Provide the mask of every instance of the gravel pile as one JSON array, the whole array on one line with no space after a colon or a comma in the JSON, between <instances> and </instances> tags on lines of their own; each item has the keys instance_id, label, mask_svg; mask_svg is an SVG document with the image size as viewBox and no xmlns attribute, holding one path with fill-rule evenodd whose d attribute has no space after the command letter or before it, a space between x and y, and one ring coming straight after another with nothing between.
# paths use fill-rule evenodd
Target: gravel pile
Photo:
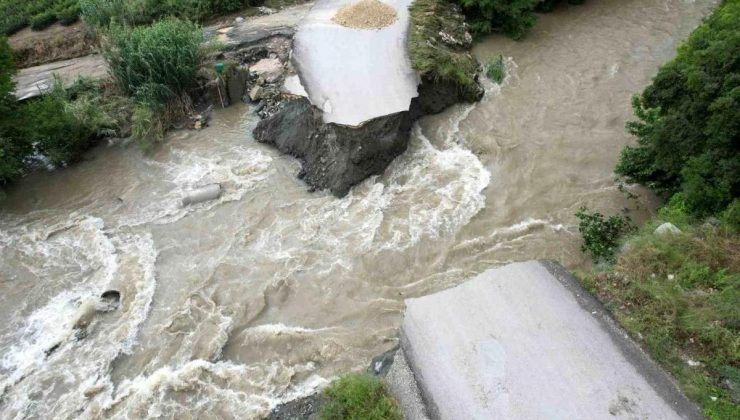
<instances>
[{"instance_id":1,"label":"gravel pile","mask_svg":"<svg viewBox=\"0 0 740 420\"><path fill-rule=\"evenodd\" d=\"M394 8L378 0L360 0L360 1L344 6L338 10L332 21L338 24L346 27L364 29L377 29L389 26L395 22L398 17Z\"/></svg>"}]
</instances>

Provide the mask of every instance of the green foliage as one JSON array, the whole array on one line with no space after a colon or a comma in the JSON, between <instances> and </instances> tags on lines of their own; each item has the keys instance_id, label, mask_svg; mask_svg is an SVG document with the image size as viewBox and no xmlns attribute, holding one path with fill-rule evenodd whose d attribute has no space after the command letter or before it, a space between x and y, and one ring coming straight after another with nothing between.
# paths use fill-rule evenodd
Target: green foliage
<instances>
[{"instance_id":1,"label":"green foliage","mask_svg":"<svg viewBox=\"0 0 740 420\"><path fill-rule=\"evenodd\" d=\"M31 144L27 139L23 129L26 125L21 118L14 93L15 85L12 77L15 73L15 67L11 50L5 37L0 37L0 185L5 184L19 175L23 169L25 157L31 153Z\"/></svg>"},{"instance_id":2,"label":"green foliage","mask_svg":"<svg viewBox=\"0 0 740 420\"><path fill-rule=\"evenodd\" d=\"M238 11L257 2L257 0L79 0L82 15L84 20L90 25L101 28L107 28L113 20L119 24L132 25L139 25L148 24L164 17L174 17L195 22L202 22L215 16Z\"/></svg>"},{"instance_id":3,"label":"green foliage","mask_svg":"<svg viewBox=\"0 0 740 420\"><path fill-rule=\"evenodd\" d=\"M112 25L103 53L112 74L124 92L140 101L160 103L186 93L194 84L197 72L203 53L201 46L203 34L199 27L186 21L170 18L158 22L148 27L139 27L133 28L116 25Z\"/></svg>"},{"instance_id":4,"label":"green foliage","mask_svg":"<svg viewBox=\"0 0 740 420\"><path fill-rule=\"evenodd\" d=\"M607 218L602 214L598 212L591 212L585 207L581 207L575 216L580 220L579 229L583 239L582 252L589 251L595 261L609 261L613 260L615 252L617 251L621 237L626 233L634 229L628 217L614 215Z\"/></svg>"},{"instance_id":5,"label":"green foliage","mask_svg":"<svg viewBox=\"0 0 740 420\"><path fill-rule=\"evenodd\" d=\"M462 6L473 33L477 36L485 35L494 32L502 32L515 39L521 39L535 23L537 19L534 12L545 12L553 10L562 0L453 0ZM569 4L581 4L585 0L568 0Z\"/></svg>"},{"instance_id":6,"label":"green foliage","mask_svg":"<svg viewBox=\"0 0 740 420\"><path fill-rule=\"evenodd\" d=\"M505 64L503 56L499 54L486 65L486 74L490 80L500 84L503 80L505 76Z\"/></svg>"},{"instance_id":7,"label":"green foliage","mask_svg":"<svg viewBox=\"0 0 740 420\"><path fill-rule=\"evenodd\" d=\"M701 404L707 417L714 419L740 418L740 406L733 401L732 390L740 389L737 372L740 363L740 243L737 231L723 219L719 226L704 224L684 225L680 234L658 235L654 233L656 222L649 224L639 232L628 238L624 250L612 268L607 271L585 277L584 282L615 314L620 323L647 347L653 357L675 375L685 392ZM681 202L671 203L674 208L660 210L660 222L681 223L687 216L681 213Z\"/></svg>"},{"instance_id":8,"label":"green foliage","mask_svg":"<svg viewBox=\"0 0 740 420\"><path fill-rule=\"evenodd\" d=\"M56 81L52 91L40 98L23 105L23 111L27 118L33 122L27 134L30 141L36 145L37 150L49 159L54 166L63 166L73 162L100 137L115 135L121 123L114 115L114 110L104 103L100 88L94 81L83 79L68 89L64 89L59 81Z\"/></svg>"},{"instance_id":9,"label":"green foliage","mask_svg":"<svg viewBox=\"0 0 740 420\"><path fill-rule=\"evenodd\" d=\"M394 399L390 395L381 381L375 377L365 374L351 374L342 377L330 385L325 391L327 401L323 407L319 417L323 420L399 420L403 418Z\"/></svg>"},{"instance_id":10,"label":"green foliage","mask_svg":"<svg viewBox=\"0 0 740 420\"><path fill-rule=\"evenodd\" d=\"M521 39L536 22L536 18L533 12L540 0L458 0L462 6L468 17L471 28L475 34L480 35L494 32L502 32L516 39Z\"/></svg>"},{"instance_id":11,"label":"green foliage","mask_svg":"<svg viewBox=\"0 0 740 420\"><path fill-rule=\"evenodd\" d=\"M35 30L41 30L55 23L58 19L62 21L71 23L77 20L76 16L79 12L77 0L0 0L0 31L6 35L10 35L29 25Z\"/></svg>"},{"instance_id":12,"label":"green foliage","mask_svg":"<svg viewBox=\"0 0 740 420\"><path fill-rule=\"evenodd\" d=\"M689 214L698 217L721 212L740 195L740 102L740 24L740 0L727 0L691 35L687 42L681 46L677 58L662 67L650 86L640 95L633 99L633 108L638 119L627 124L628 131L637 137L637 145L625 147L615 171L632 182L639 182L657 191L672 194L681 192Z\"/></svg>"},{"instance_id":13,"label":"green foliage","mask_svg":"<svg viewBox=\"0 0 740 420\"><path fill-rule=\"evenodd\" d=\"M42 30L50 26L57 21L57 15L52 11L48 11L37 15L31 18L30 25L33 30Z\"/></svg>"},{"instance_id":14,"label":"green foliage","mask_svg":"<svg viewBox=\"0 0 740 420\"><path fill-rule=\"evenodd\" d=\"M60 24L64 26L72 25L78 21L80 16L80 10L79 5L75 4L64 9L58 12L57 15Z\"/></svg>"},{"instance_id":15,"label":"green foliage","mask_svg":"<svg viewBox=\"0 0 740 420\"><path fill-rule=\"evenodd\" d=\"M466 27L462 16L456 6L444 0L415 0L409 8L411 24L411 30L409 38L409 49L412 66L425 78L450 83L456 87L464 100L475 101L481 96L482 92L477 82L478 62L468 51L470 39L466 39ZM457 43L444 41L441 32L450 35Z\"/></svg>"}]
</instances>

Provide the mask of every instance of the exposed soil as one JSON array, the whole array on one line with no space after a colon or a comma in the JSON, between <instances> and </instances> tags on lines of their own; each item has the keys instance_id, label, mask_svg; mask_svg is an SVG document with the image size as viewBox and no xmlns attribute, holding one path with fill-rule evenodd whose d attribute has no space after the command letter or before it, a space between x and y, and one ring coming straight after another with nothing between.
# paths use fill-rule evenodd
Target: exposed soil
<instances>
[{"instance_id":1,"label":"exposed soil","mask_svg":"<svg viewBox=\"0 0 740 420\"><path fill-rule=\"evenodd\" d=\"M397 15L394 8L378 0L362 0L355 3L342 7L331 20L345 27L363 29L377 29L389 26L397 20Z\"/></svg>"},{"instance_id":2,"label":"exposed soil","mask_svg":"<svg viewBox=\"0 0 740 420\"><path fill-rule=\"evenodd\" d=\"M85 28L84 24L79 22L73 25L63 26L57 23L42 31L34 31L29 28L23 29L9 38L9 43L15 54L16 65L19 69L62 60L84 56L94 52L97 45L96 37Z\"/></svg>"}]
</instances>

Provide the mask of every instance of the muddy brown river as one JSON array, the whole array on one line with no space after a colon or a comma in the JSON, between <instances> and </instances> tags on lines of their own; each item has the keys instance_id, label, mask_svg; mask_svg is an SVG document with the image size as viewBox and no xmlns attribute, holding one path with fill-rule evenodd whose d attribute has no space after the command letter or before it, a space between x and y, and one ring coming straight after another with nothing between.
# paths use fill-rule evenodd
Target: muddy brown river
<instances>
[{"instance_id":1,"label":"muddy brown river","mask_svg":"<svg viewBox=\"0 0 740 420\"><path fill-rule=\"evenodd\" d=\"M497 35L480 42L474 52L483 62L500 53L507 57L507 78L500 87L485 80L486 94L481 103L457 106L416 124L409 149L380 176L366 181L341 200L326 193L310 193L296 175L299 163L250 138L256 119L249 106L241 105L218 111L205 131L175 131L153 154L144 155L134 146L100 145L83 162L65 170L33 174L13 185L0 205L0 415L3 419L48 418L256 418L280 402L308 394L342 372L364 368L372 357L396 345L404 299L447 288L491 266L535 258L555 259L570 268L585 267L589 259L581 253L574 212L584 204L611 214L630 206L634 220L645 219L655 202L640 189L637 202L619 191L612 171L621 148L632 140L623 130L631 115L630 96L644 87L662 63L674 56L676 47L711 9L714 1L664 0L591 0L582 6L566 6L542 18L528 37L518 43ZM85 337L74 332L80 306L109 288L122 292L121 308L96 314ZM222 184L225 192L218 200L180 208L182 193L214 181Z\"/></svg>"}]
</instances>

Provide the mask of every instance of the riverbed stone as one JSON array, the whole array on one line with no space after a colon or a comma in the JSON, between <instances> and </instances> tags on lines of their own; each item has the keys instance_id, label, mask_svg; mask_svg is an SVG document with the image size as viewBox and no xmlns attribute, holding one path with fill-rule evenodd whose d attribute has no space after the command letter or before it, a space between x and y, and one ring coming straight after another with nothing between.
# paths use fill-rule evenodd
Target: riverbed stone
<instances>
[{"instance_id":1,"label":"riverbed stone","mask_svg":"<svg viewBox=\"0 0 740 420\"><path fill-rule=\"evenodd\" d=\"M679 228L674 225L670 223L667 222L662 224L657 228L656 227L655 234L660 236L672 234L679 234L682 232Z\"/></svg>"},{"instance_id":2,"label":"riverbed stone","mask_svg":"<svg viewBox=\"0 0 740 420\"><path fill-rule=\"evenodd\" d=\"M252 74L262 78L266 83L273 83L279 79L282 75L284 70L282 63L278 58L265 58L252 65L249 69Z\"/></svg>"}]
</instances>

